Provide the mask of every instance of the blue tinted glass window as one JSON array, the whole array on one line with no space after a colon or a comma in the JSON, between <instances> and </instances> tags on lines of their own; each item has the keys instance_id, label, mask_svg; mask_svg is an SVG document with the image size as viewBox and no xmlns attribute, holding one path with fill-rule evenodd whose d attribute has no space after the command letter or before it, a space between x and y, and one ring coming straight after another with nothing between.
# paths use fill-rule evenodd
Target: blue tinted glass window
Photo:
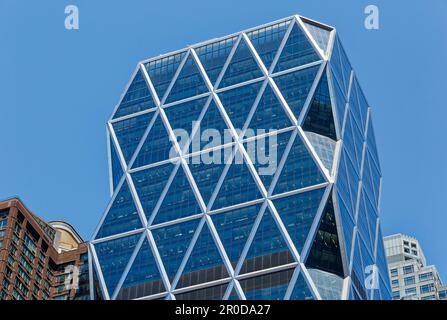
<instances>
[{"instance_id":1,"label":"blue tinted glass window","mask_svg":"<svg viewBox=\"0 0 447 320\"><path fill-rule=\"evenodd\" d=\"M119 299L133 299L163 292L165 289L163 282L162 282L160 273L157 266L148 241L149 240L145 239L129 271L117 297Z\"/></svg>"},{"instance_id":2,"label":"blue tinted glass window","mask_svg":"<svg viewBox=\"0 0 447 320\"><path fill-rule=\"evenodd\" d=\"M360 198L360 203L358 217L357 225L359 229L359 233L360 232L367 243L371 252L374 252L374 247L375 235L372 235L370 230L369 229L368 214L365 203L364 199L363 194L363 192Z\"/></svg>"},{"instance_id":3,"label":"blue tinted glass window","mask_svg":"<svg viewBox=\"0 0 447 320\"><path fill-rule=\"evenodd\" d=\"M187 159L190 170L198 188L204 201L207 206L212 194L217 185L217 183L225 167L225 162L221 160L225 151L221 149L207 152ZM228 149L230 154L231 156L231 149ZM213 161L218 159L220 161Z\"/></svg>"},{"instance_id":4,"label":"blue tinted glass window","mask_svg":"<svg viewBox=\"0 0 447 320\"><path fill-rule=\"evenodd\" d=\"M101 243L95 244L95 250L109 295L111 297L125 269L141 235L142 234L137 234L125 237L124 237Z\"/></svg>"},{"instance_id":5,"label":"blue tinted glass window","mask_svg":"<svg viewBox=\"0 0 447 320\"><path fill-rule=\"evenodd\" d=\"M274 81L278 87L282 95L295 116L298 119L308 96L311 88L315 80L315 78L320 67L320 65L316 65L305 69L285 74L280 76L274 77Z\"/></svg>"},{"instance_id":6,"label":"blue tinted glass window","mask_svg":"<svg viewBox=\"0 0 447 320\"><path fill-rule=\"evenodd\" d=\"M250 206L234 210L219 214L215 214L211 216L215 227L218 233L227 254L234 268L237 263L251 231L255 220L260 210L262 205L258 204L259 205Z\"/></svg>"},{"instance_id":7,"label":"blue tinted glass window","mask_svg":"<svg viewBox=\"0 0 447 320\"><path fill-rule=\"evenodd\" d=\"M244 143L244 147L254 166L263 184L267 191L269 190L272 180L278 169L278 166L284 154L286 148L291 138L291 131L277 134L262 138L258 138L255 140L250 140Z\"/></svg>"},{"instance_id":8,"label":"blue tinted glass window","mask_svg":"<svg viewBox=\"0 0 447 320\"><path fill-rule=\"evenodd\" d=\"M346 121L346 125L343 137L343 149L345 149L346 150L349 157L352 161L354 165L354 168L357 174L359 174L359 170L360 166L359 165L361 160L357 159L357 153L355 145L355 141L353 129L352 118L349 112L348 113Z\"/></svg>"},{"instance_id":9,"label":"blue tinted glass window","mask_svg":"<svg viewBox=\"0 0 447 320\"><path fill-rule=\"evenodd\" d=\"M318 26L309 21L310 22L304 22L305 27L306 27L320 48L325 52L326 52L328 43L329 41L330 33L331 31L322 27L323 26Z\"/></svg>"},{"instance_id":10,"label":"blue tinted glass window","mask_svg":"<svg viewBox=\"0 0 447 320\"><path fill-rule=\"evenodd\" d=\"M332 70L331 69L331 74L333 93L335 97L335 100L338 124L340 129L340 132L343 127L344 116L346 107L346 99L337 79L336 79Z\"/></svg>"},{"instance_id":11,"label":"blue tinted glass window","mask_svg":"<svg viewBox=\"0 0 447 320\"><path fill-rule=\"evenodd\" d=\"M127 181L124 181L112 205L107 213L106 217L101 226L96 237L97 239L106 237L112 235L137 229L142 227L142 225L136 208L128 186Z\"/></svg>"},{"instance_id":12,"label":"blue tinted glass window","mask_svg":"<svg viewBox=\"0 0 447 320\"><path fill-rule=\"evenodd\" d=\"M169 159L170 158L176 156L176 152L165 126L159 113L149 132L144 143L141 148L132 166L134 168L135 168L150 164Z\"/></svg>"},{"instance_id":13,"label":"blue tinted glass window","mask_svg":"<svg viewBox=\"0 0 447 320\"><path fill-rule=\"evenodd\" d=\"M300 274L294 286L294 288L291 295L289 299L292 300L312 300L314 299L312 294L307 284L302 275L303 274Z\"/></svg>"},{"instance_id":14,"label":"blue tinted glass window","mask_svg":"<svg viewBox=\"0 0 447 320\"><path fill-rule=\"evenodd\" d=\"M240 273L246 273L269 268L294 262L294 259L278 227L271 214L269 209L266 209L263 215L261 222L257 229L249 250L241 269Z\"/></svg>"},{"instance_id":15,"label":"blue tinted glass window","mask_svg":"<svg viewBox=\"0 0 447 320\"><path fill-rule=\"evenodd\" d=\"M370 153L373 159L373 163L376 167L381 174L381 172L380 163L377 149L375 137L374 130L372 122L372 118L371 114L370 114L368 126L367 141L368 150Z\"/></svg>"},{"instance_id":16,"label":"blue tinted glass window","mask_svg":"<svg viewBox=\"0 0 447 320\"><path fill-rule=\"evenodd\" d=\"M205 98L197 99L165 108L164 111L168 119L170 125L175 134L176 134L177 140L182 139L179 141L180 148L183 150L189 142L189 139L191 139L192 130L194 125L196 125L195 122L199 120L199 117L208 100L208 97ZM185 132L189 135L186 137L183 136Z\"/></svg>"},{"instance_id":17,"label":"blue tinted glass window","mask_svg":"<svg viewBox=\"0 0 447 320\"><path fill-rule=\"evenodd\" d=\"M252 278L244 279L239 281L242 289L245 295L247 300L283 300L291 278L293 273L294 269L290 269L282 271L268 274Z\"/></svg>"},{"instance_id":18,"label":"blue tinted glass window","mask_svg":"<svg viewBox=\"0 0 447 320\"><path fill-rule=\"evenodd\" d=\"M317 133L328 137L333 140L337 140L331 102L326 72L324 72L320 82L317 87L311 104L307 112L303 125L303 130Z\"/></svg>"},{"instance_id":19,"label":"blue tinted glass window","mask_svg":"<svg viewBox=\"0 0 447 320\"><path fill-rule=\"evenodd\" d=\"M174 166L171 164L167 164L165 165L159 166L136 172L131 175L140 201L144 211L147 219L149 219L162 192L172 171Z\"/></svg>"},{"instance_id":20,"label":"blue tinted glass window","mask_svg":"<svg viewBox=\"0 0 447 320\"><path fill-rule=\"evenodd\" d=\"M176 300L222 300L225 294L228 284L226 283L221 285L213 286L180 293L176 293L175 296Z\"/></svg>"},{"instance_id":21,"label":"blue tinted glass window","mask_svg":"<svg viewBox=\"0 0 447 320\"><path fill-rule=\"evenodd\" d=\"M205 282L213 281L228 277L228 275L222 259L215 243L206 223L202 229L193 249L179 281L177 285L178 288L190 286Z\"/></svg>"},{"instance_id":22,"label":"blue tinted glass window","mask_svg":"<svg viewBox=\"0 0 447 320\"><path fill-rule=\"evenodd\" d=\"M267 85L258 104L249 124L248 129L253 130L256 135L260 133L259 130L271 131L283 128L293 126L289 119L284 110L280 102L274 93L270 85Z\"/></svg>"},{"instance_id":23,"label":"blue tinted glass window","mask_svg":"<svg viewBox=\"0 0 447 320\"><path fill-rule=\"evenodd\" d=\"M233 125L237 129L242 129L247 119L249 113L252 107L259 92L262 82L256 82L256 83L240 87L223 92L219 94L220 100Z\"/></svg>"},{"instance_id":24,"label":"blue tinted glass window","mask_svg":"<svg viewBox=\"0 0 447 320\"><path fill-rule=\"evenodd\" d=\"M351 74L352 68L339 37L337 36L336 36L339 48L341 64L342 67L343 77L345 80L345 92L347 95Z\"/></svg>"},{"instance_id":25,"label":"blue tinted glass window","mask_svg":"<svg viewBox=\"0 0 447 320\"><path fill-rule=\"evenodd\" d=\"M153 228L152 233L169 279L172 281L185 255L186 251L197 228L200 220L199 219L195 219L189 221L160 228L154 229Z\"/></svg>"},{"instance_id":26,"label":"blue tinted glass window","mask_svg":"<svg viewBox=\"0 0 447 320\"><path fill-rule=\"evenodd\" d=\"M309 140L315 150L315 151L325 167L331 172L334 158L334 154L336 145L335 141L327 137L311 132L305 132L306 136Z\"/></svg>"},{"instance_id":27,"label":"blue tinted glass window","mask_svg":"<svg viewBox=\"0 0 447 320\"><path fill-rule=\"evenodd\" d=\"M339 192L337 192L338 196L338 202L340 213L341 223L344 237L345 245L345 250L347 261L350 261L351 252L352 246L353 234L353 230L355 225L350 213L349 213L345 203L343 199L340 197Z\"/></svg>"},{"instance_id":28,"label":"blue tinted glass window","mask_svg":"<svg viewBox=\"0 0 447 320\"><path fill-rule=\"evenodd\" d=\"M234 37L217 42L205 45L196 49L195 50L212 84L214 84L218 77L226 61L233 46L236 41L237 37Z\"/></svg>"},{"instance_id":29,"label":"blue tinted glass window","mask_svg":"<svg viewBox=\"0 0 447 320\"><path fill-rule=\"evenodd\" d=\"M272 62L288 28L290 21L289 21L269 26L247 33L247 35L249 38L260 57L267 69L270 68Z\"/></svg>"},{"instance_id":30,"label":"blue tinted glass window","mask_svg":"<svg viewBox=\"0 0 447 320\"><path fill-rule=\"evenodd\" d=\"M128 164L133 155L143 135L146 130L153 115L153 113L147 113L145 114L116 122L112 124L117 139L125 160Z\"/></svg>"},{"instance_id":31,"label":"blue tinted glass window","mask_svg":"<svg viewBox=\"0 0 447 320\"><path fill-rule=\"evenodd\" d=\"M122 100L113 117L114 119L120 117L131 114L148 109L156 107L153 99L143 75L139 69L132 82Z\"/></svg>"},{"instance_id":32,"label":"blue tinted glass window","mask_svg":"<svg viewBox=\"0 0 447 320\"><path fill-rule=\"evenodd\" d=\"M299 253L300 253L308 236L309 231L315 217L324 193L325 188L321 188L312 191L301 193L295 195L274 200L273 202L278 213L285 226Z\"/></svg>"},{"instance_id":33,"label":"blue tinted glass window","mask_svg":"<svg viewBox=\"0 0 447 320\"><path fill-rule=\"evenodd\" d=\"M360 109L358 93L359 88L356 84L357 80L354 76L354 81L351 90L349 100L350 111L352 112L353 118L356 124L360 129L362 137L365 130L366 112L364 115Z\"/></svg>"},{"instance_id":34,"label":"blue tinted glass window","mask_svg":"<svg viewBox=\"0 0 447 320\"><path fill-rule=\"evenodd\" d=\"M325 182L325 179L321 173L306 147L299 136L297 135L288 156L280 175L273 193L277 194L310 186Z\"/></svg>"},{"instance_id":35,"label":"blue tinted glass window","mask_svg":"<svg viewBox=\"0 0 447 320\"><path fill-rule=\"evenodd\" d=\"M238 150L235 156L235 161L232 162L218 193L212 207L213 209L217 209L261 198L262 196L244 160L242 162L242 156Z\"/></svg>"},{"instance_id":36,"label":"blue tinted glass window","mask_svg":"<svg viewBox=\"0 0 447 320\"><path fill-rule=\"evenodd\" d=\"M334 77L333 77L339 84L344 97L347 97L349 82L349 78L345 79L345 75L343 73L343 67L341 61L340 50L338 36L337 36L333 44L332 55L331 53L330 63L331 69L333 73Z\"/></svg>"},{"instance_id":37,"label":"blue tinted glass window","mask_svg":"<svg viewBox=\"0 0 447 320\"><path fill-rule=\"evenodd\" d=\"M346 165L347 157L346 150L342 150L341 154L338 172L336 186L337 184L337 189L344 201L346 205L348 210L354 220L355 209L353 205L354 202L351 197L349 180L348 175L348 170Z\"/></svg>"},{"instance_id":38,"label":"blue tinted glass window","mask_svg":"<svg viewBox=\"0 0 447 320\"><path fill-rule=\"evenodd\" d=\"M208 91L208 89L202 77L195 61L191 53L189 55L174 84L166 99L165 103L168 103L180 100L201 94Z\"/></svg>"},{"instance_id":39,"label":"blue tinted glass window","mask_svg":"<svg viewBox=\"0 0 447 320\"><path fill-rule=\"evenodd\" d=\"M147 63L145 66L150 78L160 100L162 99L178 68L180 64L186 53L187 52L183 52L177 54L166 57Z\"/></svg>"},{"instance_id":40,"label":"blue tinted glass window","mask_svg":"<svg viewBox=\"0 0 447 320\"><path fill-rule=\"evenodd\" d=\"M199 145L200 150L204 150L229 142L233 140L233 138L228 135L229 133L227 125L223 119L221 114L213 99L209 105L207 110L200 122L200 129L195 133L194 140L193 144L191 146L190 151L195 152L197 151ZM226 141L228 138L230 141ZM196 141L198 140L200 144Z\"/></svg>"},{"instance_id":41,"label":"blue tinted glass window","mask_svg":"<svg viewBox=\"0 0 447 320\"><path fill-rule=\"evenodd\" d=\"M317 269L307 269L320 295L323 300L341 300L343 284L343 278L337 275Z\"/></svg>"},{"instance_id":42,"label":"blue tinted glass window","mask_svg":"<svg viewBox=\"0 0 447 320\"><path fill-rule=\"evenodd\" d=\"M303 65L316 61L320 60L320 58L314 49L304 33L299 26L295 23L287 41L281 53L278 61L275 67L275 72L284 70Z\"/></svg>"},{"instance_id":43,"label":"blue tinted glass window","mask_svg":"<svg viewBox=\"0 0 447 320\"><path fill-rule=\"evenodd\" d=\"M355 212L357 201L359 185L359 178L357 174L354 169L354 166L349 158L350 157L346 157L347 172L348 174L350 191L352 200L353 209Z\"/></svg>"},{"instance_id":44,"label":"blue tinted glass window","mask_svg":"<svg viewBox=\"0 0 447 320\"><path fill-rule=\"evenodd\" d=\"M229 64L219 85L220 88L225 87L257 78L262 77L263 73L257 64L247 44L243 38L242 38Z\"/></svg>"},{"instance_id":45,"label":"blue tinted glass window","mask_svg":"<svg viewBox=\"0 0 447 320\"><path fill-rule=\"evenodd\" d=\"M112 180L112 189L115 190L123 174L123 172L118 156L117 152L112 140L110 138L110 144L111 160Z\"/></svg>"},{"instance_id":46,"label":"blue tinted glass window","mask_svg":"<svg viewBox=\"0 0 447 320\"><path fill-rule=\"evenodd\" d=\"M178 170L158 211L155 217L153 224L157 224L199 213L201 212L201 210L190 184L185 174L182 166L180 166Z\"/></svg>"}]
</instances>

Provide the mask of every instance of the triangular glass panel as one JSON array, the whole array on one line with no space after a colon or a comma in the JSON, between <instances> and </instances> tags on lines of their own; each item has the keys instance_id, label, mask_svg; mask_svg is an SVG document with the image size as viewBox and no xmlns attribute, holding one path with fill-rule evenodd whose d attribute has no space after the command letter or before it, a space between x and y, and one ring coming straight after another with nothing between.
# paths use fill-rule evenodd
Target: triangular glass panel
<instances>
[{"instance_id":1,"label":"triangular glass panel","mask_svg":"<svg viewBox=\"0 0 447 320\"><path fill-rule=\"evenodd\" d=\"M300 271L300 273L295 284L291 295L289 299L290 300L314 300L314 299L313 295L301 273Z\"/></svg>"},{"instance_id":2,"label":"triangular glass panel","mask_svg":"<svg viewBox=\"0 0 447 320\"><path fill-rule=\"evenodd\" d=\"M164 111L167 117L171 127L174 133L175 134L181 150L184 150L188 144L190 139L191 139L193 126L195 126L204 107L205 107L208 97L204 97L206 98L197 99L165 108L164 107ZM184 134L187 133L187 136Z\"/></svg>"},{"instance_id":3,"label":"triangular glass panel","mask_svg":"<svg viewBox=\"0 0 447 320\"><path fill-rule=\"evenodd\" d=\"M152 213L173 169L174 165L170 163L164 165L150 168L142 171L138 171L131 174L132 179L134 183L137 193L143 209L145 213L146 218L149 219Z\"/></svg>"},{"instance_id":4,"label":"triangular glass panel","mask_svg":"<svg viewBox=\"0 0 447 320\"><path fill-rule=\"evenodd\" d=\"M354 221L350 214L344 201L340 195L340 192L337 192L337 200L339 207L340 217L343 234L345 249L346 257L348 264L351 260L351 253L353 237L353 232L355 225Z\"/></svg>"},{"instance_id":5,"label":"triangular glass panel","mask_svg":"<svg viewBox=\"0 0 447 320\"><path fill-rule=\"evenodd\" d=\"M139 69L134 78L123 98L113 117L113 119L132 114L138 112L156 107L151 93L144 77L141 70Z\"/></svg>"},{"instance_id":6,"label":"triangular glass panel","mask_svg":"<svg viewBox=\"0 0 447 320\"><path fill-rule=\"evenodd\" d=\"M177 219L196 214L201 213L201 210L193 191L182 166L180 166L171 184L155 217L153 224L157 224Z\"/></svg>"},{"instance_id":7,"label":"triangular glass panel","mask_svg":"<svg viewBox=\"0 0 447 320\"><path fill-rule=\"evenodd\" d=\"M358 91L359 89L356 78L355 76L354 79L351 90L349 100L350 112L351 110L352 115L356 125L360 128L360 134L363 139L363 134L365 130L365 126L366 118L366 113L364 116L361 112L360 108Z\"/></svg>"},{"instance_id":8,"label":"triangular glass panel","mask_svg":"<svg viewBox=\"0 0 447 320\"><path fill-rule=\"evenodd\" d=\"M172 158L177 155L176 151L160 115L158 115L149 132L144 143L141 148L132 166L134 168L140 167Z\"/></svg>"},{"instance_id":9,"label":"triangular glass panel","mask_svg":"<svg viewBox=\"0 0 447 320\"><path fill-rule=\"evenodd\" d=\"M221 88L240 83L257 78L262 77L263 74L251 52L250 51L249 47L242 37L231 60L224 74L222 79L219 84L219 88Z\"/></svg>"},{"instance_id":10,"label":"triangular glass panel","mask_svg":"<svg viewBox=\"0 0 447 320\"><path fill-rule=\"evenodd\" d=\"M153 85L157 93L159 100L161 101L174 76L186 53L186 51L166 57L149 62L145 66L147 71Z\"/></svg>"},{"instance_id":11,"label":"triangular glass panel","mask_svg":"<svg viewBox=\"0 0 447 320\"><path fill-rule=\"evenodd\" d=\"M293 125L290 121L283 108L279 100L273 91L269 84L267 85L257 106L247 130L253 130L255 135L262 134L259 130L271 131L292 126Z\"/></svg>"},{"instance_id":12,"label":"triangular glass panel","mask_svg":"<svg viewBox=\"0 0 447 320\"><path fill-rule=\"evenodd\" d=\"M335 79L335 76L333 70L331 70L331 79L333 91L333 95L335 98L336 110L339 129L341 133L341 131L343 127L344 118L346 105L346 99L337 79Z\"/></svg>"},{"instance_id":13,"label":"triangular glass panel","mask_svg":"<svg viewBox=\"0 0 447 320\"><path fill-rule=\"evenodd\" d=\"M328 201L322 214L318 229L315 235L311 249L305 263L310 273L310 268L324 271L336 275L342 279L344 275L340 246L334 209L332 201L332 197L329 197Z\"/></svg>"},{"instance_id":14,"label":"triangular glass panel","mask_svg":"<svg viewBox=\"0 0 447 320\"><path fill-rule=\"evenodd\" d=\"M285 21L287 22L283 22L258 29L247 33L247 35L260 57L264 64L267 69L269 69L274 58L282 41L290 23L290 21Z\"/></svg>"},{"instance_id":15,"label":"triangular glass panel","mask_svg":"<svg viewBox=\"0 0 447 320\"><path fill-rule=\"evenodd\" d=\"M116 196L97 234L95 239L103 238L109 236L122 233L143 227L136 208L126 180L125 180L122 185L120 190Z\"/></svg>"},{"instance_id":16,"label":"triangular glass panel","mask_svg":"<svg viewBox=\"0 0 447 320\"><path fill-rule=\"evenodd\" d=\"M348 157L350 158L355 165L355 169L357 174L359 174L359 165L361 158L359 161L357 158L357 153L355 145L355 140L352 121L352 117L349 111L349 109L346 120L346 122L345 129L343 137L343 147L347 152Z\"/></svg>"},{"instance_id":17,"label":"triangular glass panel","mask_svg":"<svg viewBox=\"0 0 447 320\"><path fill-rule=\"evenodd\" d=\"M291 263L295 261L292 254L289 249L283 236L271 214L269 209L266 209L264 213L261 221L257 229L249 250L242 265L240 272L242 274L264 269L270 268Z\"/></svg>"},{"instance_id":18,"label":"triangular glass panel","mask_svg":"<svg viewBox=\"0 0 447 320\"><path fill-rule=\"evenodd\" d=\"M237 129L242 129L245 123L262 85L262 81L251 84L233 89L219 93L218 95L224 108L230 119L233 125Z\"/></svg>"},{"instance_id":19,"label":"triangular glass panel","mask_svg":"<svg viewBox=\"0 0 447 320\"><path fill-rule=\"evenodd\" d=\"M374 252L374 248L375 234L373 237L369 229L368 214L365 201L363 191L360 197L360 204L357 223L359 233L361 233L363 237L368 243L368 248L372 248L372 252Z\"/></svg>"},{"instance_id":20,"label":"triangular glass panel","mask_svg":"<svg viewBox=\"0 0 447 320\"><path fill-rule=\"evenodd\" d=\"M317 269L308 268L308 272L314 283L320 295L323 300L341 300L342 296L343 282L344 282L342 277L332 273Z\"/></svg>"},{"instance_id":21,"label":"triangular glass panel","mask_svg":"<svg viewBox=\"0 0 447 320\"><path fill-rule=\"evenodd\" d=\"M331 69L333 73L334 77L333 77L340 86L341 90L341 91L346 99L347 99L348 90L350 78L349 77L345 79L345 77L343 67L341 61L341 57L340 46L339 42L338 37L335 37L335 40L333 44L332 55L331 53L330 63Z\"/></svg>"},{"instance_id":22,"label":"triangular glass panel","mask_svg":"<svg viewBox=\"0 0 447 320\"><path fill-rule=\"evenodd\" d=\"M199 224L200 218L192 220L163 227L154 229L151 231L157 246L161 258L167 274L171 282L172 281L183 259L195 232Z\"/></svg>"},{"instance_id":23,"label":"triangular glass panel","mask_svg":"<svg viewBox=\"0 0 447 320\"><path fill-rule=\"evenodd\" d=\"M225 167L225 153L228 152L228 157L231 157L231 148L226 149L219 149L202 153L196 156L193 156L187 159L189 168L199 190L206 205L208 205L208 203ZM224 161L222 161L222 157L224 157Z\"/></svg>"},{"instance_id":24,"label":"triangular glass panel","mask_svg":"<svg viewBox=\"0 0 447 320\"><path fill-rule=\"evenodd\" d=\"M363 299L367 299L367 295L363 287L365 282L363 265L361 252L360 247L360 240L358 236L359 235L357 235L355 243L353 259L352 266L352 270L351 275L352 281L357 290L360 294Z\"/></svg>"},{"instance_id":25,"label":"triangular glass panel","mask_svg":"<svg viewBox=\"0 0 447 320\"><path fill-rule=\"evenodd\" d=\"M223 300L224 295L229 284L225 283L226 284L217 285L200 289L193 289L195 290L180 293L176 293L175 296L176 300L202 300L200 301L207 300Z\"/></svg>"},{"instance_id":26,"label":"triangular glass panel","mask_svg":"<svg viewBox=\"0 0 447 320\"><path fill-rule=\"evenodd\" d=\"M255 221L261 208L262 204L245 207L233 210L223 213L210 215L220 238L229 259L234 267L235 267L239 259Z\"/></svg>"},{"instance_id":27,"label":"triangular glass panel","mask_svg":"<svg viewBox=\"0 0 447 320\"><path fill-rule=\"evenodd\" d=\"M291 149L287 157L287 159L281 172L274 190L274 194L282 193L293 190L299 189L313 185L319 184L325 182L325 179L310 154L307 148L302 141L299 135L296 136Z\"/></svg>"},{"instance_id":28,"label":"triangular glass panel","mask_svg":"<svg viewBox=\"0 0 447 320\"><path fill-rule=\"evenodd\" d=\"M111 138L109 142L110 143L111 163L110 162L111 167L112 183L112 190L115 190L119 183L123 174L123 170L120 163L117 151Z\"/></svg>"},{"instance_id":29,"label":"triangular glass panel","mask_svg":"<svg viewBox=\"0 0 447 320\"><path fill-rule=\"evenodd\" d=\"M307 132L306 130L305 134L318 156L321 161L328 171L331 172L333 164L335 148L336 148L336 142L333 140L325 136L312 132Z\"/></svg>"},{"instance_id":30,"label":"triangular glass panel","mask_svg":"<svg viewBox=\"0 0 447 320\"><path fill-rule=\"evenodd\" d=\"M248 168L239 151L237 151L235 156L225 177L214 202L212 206L213 209L217 209L246 202L257 199L262 198L262 196Z\"/></svg>"},{"instance_id":31,"label":"triangular glass panel","mask_svg":"<svg viewBox=\"0 0 447 320\"><path fill-rule=\"evenodd\" d=\"M326 188L321 188L314 190L290 196L273 200L274 205L293 242L300 254L306 240L309 236L309 232L314 221L324 193Z\"/></svg>"},{"instance_id":32,"label":"triangular glass panel","mask_svg":"<svg viewBox=\"0 0 447 320\"><path fill-rule=\"evenodd\" d=\"M228 277L228 273L212 235L206 223L203 227L191 253L176 287L177 288L181 288L221 279Z\"/></svg>"},{"instance_id":33,"label":"triangular glass panel","mask_svg":"<svg viewBox=\"0 0 447 320\"><path fill-rule=\"evenodd\" d=\"M147 239L145 239L123 283L117 296L116 300L129 300L156 294L165 291L165 288L153 254L151 248Z\"/></svg>"},{"instance_id":34,"label":"triangular glass panel","mask_svg":"<svg viewBox=\"0 0 447 320\"><path fill-rule=\"evenodd\" d=\"M345 87L345 93L346 97L349 89L349 86L351 75L352 68L348 58L345 52L342 44L338 35L336 35L336 37L339 48L340 57L343 75Z\"/></svg>"},{"instance_id":35,"label":"triangular glass panel","mask_svg":"<svg viewBox=\"0 0 447 320\"><path fill-rule=\"evenodd\" d=\"M313 132L328 137L335 141L337 139L330 96L326 72L324 72L317 87L312 101L307 112L303 125L303 130Z\"/></svg>"},{"instance_id":36,"label":"triangular glass panel","mask_svg":"<svg viewBox=\"0 0 447 320\"><path fill-rule=\"evenodd\" d=\"M353 220L355 216L355 209L353 205L353 201L351 197L349 180L348 175L348 170L346 165L346 161L348 161L347 156L346 150L342 150L339 162L338 174L336 183L337 189L347 206L347 209L351 215Z\"/></svg>"},{"instance_id":37,"label":"triangular glass panel","mask_svg":"<svg viewBox=\"0 0 447 320\"><path fill-rule=\"evenodd\" d=\"M146 113L139 116L126 119L121 121L115 122L112 125L116 136L118 141L119 146L123 154L125 160L128 165L143 135L147 128L154 113L152 112L150 113Z\"/></svg>"},{"instance_id":38,"label":"triangular glass panel","mask_svg":"<svg viewBox=\"0 0 447 320\"><path fill-rule=\"evenodd\" d=\"M350 193L351 195L353 212L354 214L357 207L357 203L359 184L360 179L354 169L354 166L348 156L347 158L346 156L347 172L349 180Z\"/></svg>"},{"instance_id":39,"label":"triangular glass panel","mask_svg":"<svg viewBox=\"0 0 447 320\"><path fill-rule=\"evenodd\" d=\"M299 24L295 23L292 30L282 51L273 72L277 72L303 65L320 60L320 58L312 46L309 40L305 34L298 25Z\"/></svg>"},{"instance_id":40,"label":"triangular glass panel","mask_svg":"<svg viewBox=\"0 0 447 320\"><path fill-rule=\"evenodd\" d=\"M200 122L200 130L197 131L194 136L192 148L191 152L196 152L197 145L199 145L196 141L200 141L200 150L203 150L215 147L223 144L228 142L225 140L228 127L223 119L221 114L213 99L209 105L207 110Z\"/></svg>"},{"instance_id":41,"label":"triangular glass panel","mask_svg":"<svg viewBox=\"0 0 447 320\"><path fill-rule=\"evenodd\" d=\"M204 81L197 65L191 53L189 55L178 76L175 81L173 86L169 93L165 103L169 103L198 95L209 91Z\"/></svg>"},{"instance_id":42,"label":"triangular glass panel","mask_svg":"<svg viewBox=\"0 0 447 320\"><path fill-rule=\"evenodd\" d=\"M135 234L133 235L119 238L104 242L98 243L94 245L96 254L99 262L104 280L110 297L112 296L119 281L142 234Z\"/></svg>"},{"instance_id":43,"label":"triangular glass panel","mask_svg":"<svg viewBox=\"0 0 447 320\"><path fill-rule=\"evenodd\" d=\"M328 44L331 31L331 30L319 25L317 25L310 21L303 21L305 26L309 32L320 48L321 49L325 52L326 52Z\"/></svg>"},{"instance_id":44,"label":"triangular glass panel","mask_svg":"<svg viewBox=\"0 0 447 320\"><path fill-rule=\"evenodd\" d=\"M314 82L319 69L320 65L309 67L304 69L293 72L278 76L273 78L281 93L290 108L297 119L298 119L301 113L303 107L308 97L311 88Z\"/></svg>"},{"instance_id":45,"label":"triangular glass panel","mask_svg":"<svg viewBox=\"0 0 447 320\"><path fill-rule=\"evenodd\" d=\"M291 268L293 269L288 269L251 278L240 280L239 282L247 300L283 300L293 274L295 269Z\"/></svg>"},{"instance_id":46,"label":"triangular glass panel","mask_svg":"<svg viewBox=\"0 0 447 320\"><path fill-rule=\"evenodd\" d=\"M359 108L361 119L363 120L362 125L363 132L365 131L367 116L369 105L365 95L361 87L357 78L358 77L354 77L354 80L353 85L356 89L359 103Z\"/></svg>"},{"instance_id":47,"label":"triangular glass panel","mask_svg":"<svg viewBox=\"0 0 447 320\"><path fill-rule=\"evenodd\" d=\"M267 137L258 138L255 140L244 142L244 147L267 191L269 190L271 183L288 144L291 138L291 132L283 132L285 133L271 135Z\"/></svg>"},{"instance_id":48,"label":"triangular glass panel","mask_svg":"<svg viewBox=\"0 0 447 320\"><path fill-rule=\"evenodd\" d=\"M237 39L237 37L234 37L223 40L205 45L194 50L196 51L197 55L207 74L212 84L215 83L230 53L233 46Z\"/></svg>"},{"instance_id":49,"label":"triangular glass panel","mask_svg":"<svg viewBox=\"0 0 447 320\"><path fill-rule=\"evenodd\" d=\"M375 165L380 174L381 173L381 169L380 164L378 153L375 136L374 132L374 128L372 122L372 116L370 112L368 127L367 140L368 150L370 153L374 161L372 161L374 166Z\"/></svg>"}]
</instances>

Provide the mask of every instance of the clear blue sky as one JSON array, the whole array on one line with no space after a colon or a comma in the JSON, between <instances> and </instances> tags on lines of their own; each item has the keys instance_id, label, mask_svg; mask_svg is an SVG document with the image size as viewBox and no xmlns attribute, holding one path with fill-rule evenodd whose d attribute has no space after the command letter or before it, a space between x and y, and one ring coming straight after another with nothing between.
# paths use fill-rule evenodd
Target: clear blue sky
<instances>
[{"instance_id":1,"label":"clear blue sky","mask_svg":"<svg viewBox=\"0 0 447 320\"><path fill-rule=\"evenodd\" d=\"M297 13L336 26L340 32L344 45L373 109L373 114L384 178L382 205L382 227L385 235L400 232L415 236L421 241L429 262L437 265L447 282L447 212L445 202L447 195L447 144L446 140L447 48L447 2L443 0L418 1L358 0L232 1L158 1L112 1L98 0L44 1L0 0L0 199L18 194L30 209L47 219L64 219L72 223L86 239L90 237L109 200L105 124L138 61L208 39L224 35ZM367 4L376 4L380 10L380 31L368 31L363 27L364 9ZM67 31L64 27L64 7L69 4L78 5L80 12L80 31Z\"/></svg>"}]
</instances>

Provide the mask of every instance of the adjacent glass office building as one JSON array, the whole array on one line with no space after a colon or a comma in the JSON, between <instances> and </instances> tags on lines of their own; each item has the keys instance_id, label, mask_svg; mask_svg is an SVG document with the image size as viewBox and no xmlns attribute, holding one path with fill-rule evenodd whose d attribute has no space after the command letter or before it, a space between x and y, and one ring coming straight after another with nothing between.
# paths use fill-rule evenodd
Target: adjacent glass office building
<instances>
[{"instance_id":1,"label":"adjacent glass office building","mask_svg":"<svg viewBox=\"0 0 447 320\"><path fill-rule=\"evenodd\" d=\"M96 230L91 244L96 280L105 299L391 299L390 287L380 225L379 208L381 185L381 172L372 123L371 110L334 28L299 16L294 16L248 30L195 45L139 63L108 123L111 200ZM180 128L185 135L179 137Z\"/></svg>"}]
</instances>

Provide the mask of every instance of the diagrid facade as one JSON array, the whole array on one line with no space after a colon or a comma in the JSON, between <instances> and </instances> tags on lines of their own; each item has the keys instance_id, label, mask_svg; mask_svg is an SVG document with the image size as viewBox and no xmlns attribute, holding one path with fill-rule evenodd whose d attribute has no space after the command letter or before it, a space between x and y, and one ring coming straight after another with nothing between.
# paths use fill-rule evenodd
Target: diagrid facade
<instances>
[{"instance_id":1,"label":"diagrid facade","mask_svg":"<svg viewBox=\"0 0 447 320\"><path fill-rule=\"evenodd\" d=\"M298 16L294 16L245 31L192 46L139 63L108 123L111 199L90 244L95 267L95 278L105 299L389 299L391 294L380 226L379 211L381 175L371 119L371 111L334 28Z\"/></svg>"}]
</instances>

